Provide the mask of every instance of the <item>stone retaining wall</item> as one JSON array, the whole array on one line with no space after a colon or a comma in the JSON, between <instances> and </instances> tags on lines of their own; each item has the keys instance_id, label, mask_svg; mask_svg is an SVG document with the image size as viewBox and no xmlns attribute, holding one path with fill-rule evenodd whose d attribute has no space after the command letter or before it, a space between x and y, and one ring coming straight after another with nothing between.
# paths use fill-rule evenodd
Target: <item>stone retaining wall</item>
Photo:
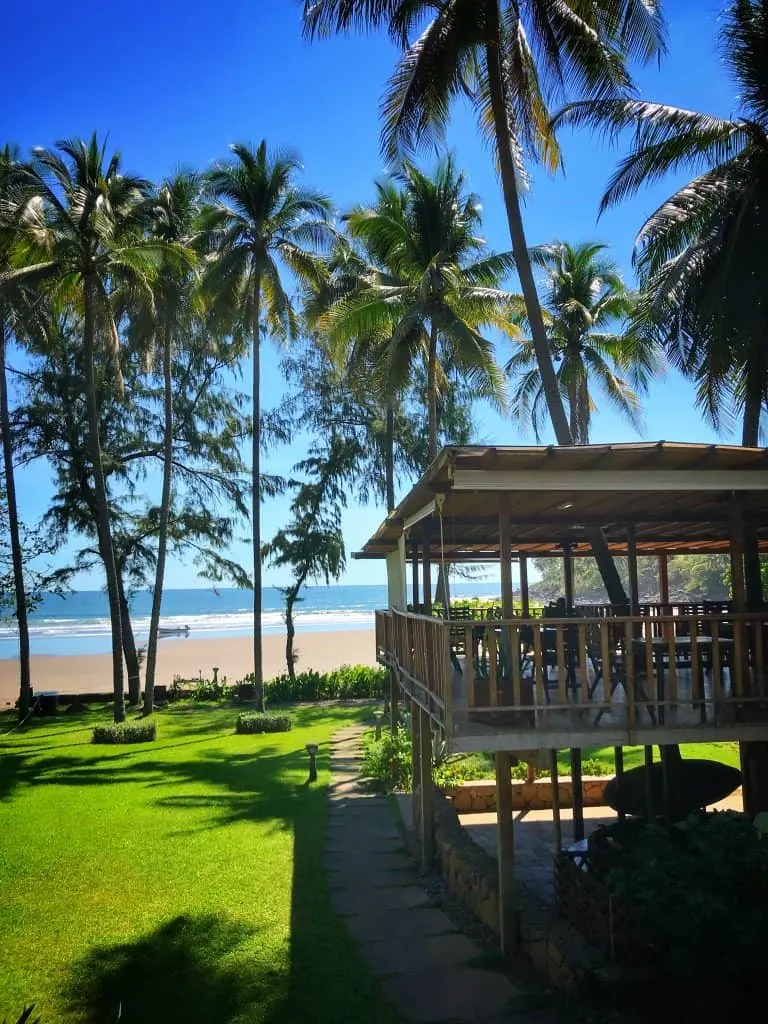
<instances>
[{"instance_id":1,"label":"stone retaining wall","mask_svg":"<svg viewBox=\"0 0 768 1024\"><path fill-rule=\"evenodd\" d=\"M517 883L520 949L528 956L534 967L551 985L565 992L575 993L581 990L588 981L597 979L607 967L604 957L595 949L587 945L571 926L557 918L554 910L540 907L522 883ZM436 792L435 821L435 845L436 857L448 887L481 921L498 934L499 928L497 861L475 843L459 823L456 805Z\"/></svg>"},{"instance_id":2,"label":"stone retaining wall","mask_svg":"<svg viewBox=\"0 0 768 1024\"><path fill-rule=\"evenodd\" d=\"M483 780L463 783L445 791L454 808L457 813L490 812L496 810L496 781ZM517 811L526 810L552 809L552 784L550 779L542 778L533 782L521 781L513 781L512 786L513 809ZM605 805L604 790L611 777L599 776L583 776L582 781L583 806L601 806ZM565 777L559 780L560 807L572 807L573 792L571 779Z\"/></svg>"}]
</instances>

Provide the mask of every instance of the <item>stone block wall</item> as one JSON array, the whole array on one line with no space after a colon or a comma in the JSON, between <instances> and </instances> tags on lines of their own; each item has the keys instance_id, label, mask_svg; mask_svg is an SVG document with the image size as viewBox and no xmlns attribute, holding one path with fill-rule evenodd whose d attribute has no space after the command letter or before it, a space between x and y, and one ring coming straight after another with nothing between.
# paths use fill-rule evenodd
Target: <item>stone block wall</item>
<instances>
[{"instance_id":1,"label":"stone block wall","mask_svg":"<svg viewBox=\"0 0 768 1024\"><path fill-rule=\"evenodd\" d=\"M457 813L491 812L496 810L496 788L495 781L484 780L464 783L445 791L447 796ZM514 811L552 809L552 784L550 779L542 778L533 782L521 781L513 781L512 788L513 807ZM605 804L604 790L611 777L597 776L583 776L582 781L583 806L601 806ZM559 780L560 807L572 807L573 791L571 779L565 777Z\"/></svg>"}]
</instances>

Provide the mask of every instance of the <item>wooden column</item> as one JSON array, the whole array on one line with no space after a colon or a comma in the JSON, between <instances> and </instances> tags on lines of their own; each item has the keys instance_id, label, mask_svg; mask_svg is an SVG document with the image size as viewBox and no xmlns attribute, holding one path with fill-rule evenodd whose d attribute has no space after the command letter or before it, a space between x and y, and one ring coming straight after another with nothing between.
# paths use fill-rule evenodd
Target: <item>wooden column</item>
<instances>
[{"instance_id":1,"label":"wooden column","mask_svg":"<svg viewBox=\"0 0 768 1024\"><path fill-rule=\"evenodd\" d=\"M584 839L584 818L581 762L582 748L571 748L570 756L571 764L572 797L573 817L573 833L575 842ZM574 606L573 560L570 544L564 542L563 549L564 583L566 611L572 611ZM558 665L558 671L563 669Z\"/></svg>"},{"instance_id":2,"label":"wooden column","mask_svg":"<svg viewBox=\"0 0 768 1024\"><path fill-rule=\"evenodd\" d=\"M509 506L508 496L502 495L500 500L499 523L501 592L502 604L502 619L508 619L514 616L512 570L512 557ZM507 678L511 679L513 657L519 658L519 653L512 650L510 629L506 626L502 630L502 646L506 668ZM503 680L499 679L499 689Z\"/></svg>"},{"instance_id":3,"label":"wooden column","mask_svg":"<svg viewBox=\"0 0 768 1024\"><path fill-rule=\"evenodd\" d=\"M420 814L421 766L421 749L420 740L421 710L412 700L410 704L411 718L411 738L412 778L412 813L414 829L418 831Z\"/></svg>"},{"instance_id":4,"label":"wooden column","mask_svg":"<svg viewBox=\"0 0 768 1024\"><path fill-rule=\"evenodd\" d=\"M527 555L520 554L519 559L520 581L520 585L522 612L523 619L530 617L529 595L527 561Z\"/></svg>"},{"instance_id":5,"label":"wooden column","mask_svg":"<svg viewBox=\"0 0 768 1024\"><path fill-rule=\"evenodd\" d=\"M419 608L419 568L418 545L414 538L412 545L412 603L414 612L418 612Z\"/></svg>"},{"instance_id":6,"label":"wooden column","mask_svg":"<svg viewBox=\"0 0 768 1024\"><path fill-rule=\"evenodd\" d=\"M420 830L422 867L426 869L431 866L434 858L434 790L432 780L432 730L430 717L426 711L420 708L420 776L421 780L420 801Z\"/></svg>"},{"instance_id":7,"label":"wooden column","mask_svg":"<svg viewBox=\"0 0 768 1024\"><path fill-rule=\"evenodd\" d=\"M730 559L731 566L732 594L735 612L745 612L747 607L744 567L743 522L740 513L737 509L731 516Z\"/></svg>"},{"instance_id":8,"label":"wooden column","mask_svg":"<svg viewBox=\"0 0 768 1024\"><path fill-rule=\"evenodd\" d=\"M514 824L512 802L512 788L511 777L512 757L509 752L497 752L495 756L496 781L498 881L498 898L499 928L501 952L508 955L515 951L518 943L516 896L514 840Z\"/></svg>"},{"instance_id":9,"label":"wooden column","mask_svg":"<svg viewBox=\"0 0 768 1024\"><path fill-rule=\"evenodd\" d=\"M623 747L619 746L614 748L615 768L616 785L618 798L617 802L621 805L623 801L624 789L623 783L624 773ZM625 814L623 810L619 810L617 813L619 820L625 820Z\"/></svg>"},{"instance_id":10,"label":"wooden column","mask_svg":"<svg viewBox=\"0 0 768 1024\"><path fill-rule=\"evenodd\" d=\"M634 526L627 527L627 547L629 588L630 606L630 614L635 615L639 614L639 582L637 560L637 555L636 532Z\"/></svg>"},{"instance_id":11,"label":"wooden column","mask_svg":"<svg viewBox=\"0 0 768 1024\"><path fill-rule=\"evenodd\" d=\"M399 688L394 670L390 668L389 675L390 720L391 731L393 735L396 733L399 721L398 708Z\"/></svg>"},{"instance_id":12,"label":"wooden column","mask_svg":"<svg viewBox=\"0 0 768 1024\"><path fill-rule=\"evenodd\" d=\"M423 561L422 569L423 613L426 615L431 615L432 609L431 569L431 555L428 528L425 522L424 526Z\"/></svg>"},{"instance_id":13,"label":"wooden column","mask_svg":"<svg viewBox=\"0 0 768 1024\"><path fill-rule=\"evenodd\" d=\"M653 747L647 744L644 748L645 780L646 816L649 821L654 820L656 813L653 785Z\"/></svg>"}]
</instances>

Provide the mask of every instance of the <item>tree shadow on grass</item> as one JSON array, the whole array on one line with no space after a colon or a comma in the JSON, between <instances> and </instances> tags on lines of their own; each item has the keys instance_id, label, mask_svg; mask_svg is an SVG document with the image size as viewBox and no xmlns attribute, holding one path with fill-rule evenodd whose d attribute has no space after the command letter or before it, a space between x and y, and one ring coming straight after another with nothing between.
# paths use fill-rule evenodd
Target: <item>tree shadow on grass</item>
<instances>
[{"instance_id":1,"label":"tree shadow on grass","mask_svg":"<svg viewBox=\"0 0 768 1024\"><path fill-rule=\"evenodd\" d=\"M135 942L94 949L73 966L65 998L70 1010L82 1024L110 1024L119 1020L123 1024L166 1024L171 1021L207 1024L227 1024L266 996L273 979L260 976L257 967L244 970L242 960L232 956L241 944L254 934L253 929L219 915L178 916Z\"/></svg>"}]
</instances>

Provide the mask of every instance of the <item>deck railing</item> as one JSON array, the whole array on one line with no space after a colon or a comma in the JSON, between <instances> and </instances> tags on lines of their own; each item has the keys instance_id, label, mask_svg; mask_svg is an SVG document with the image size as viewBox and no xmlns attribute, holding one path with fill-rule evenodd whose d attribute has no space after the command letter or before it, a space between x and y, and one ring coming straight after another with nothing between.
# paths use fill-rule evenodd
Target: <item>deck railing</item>
<instances>
[{"instance_id":1,"label":"deck railing","mask_svg":"<svg viewBox=\"0 0 768 1024\"><path fill-rule=\"evenodd\" d=\"M395 611L376 614L377 653L380 660L393 667L407 691L446 728L452 722L459 731L485 725L521 732L627 733L708 729L742 734L754 726L768 726L768 676L766 670L768 614L713 612L698 606L659 606L635 616L592 615L562 618L538 618L452 622Z\"/></svg>"}]
</instances>

